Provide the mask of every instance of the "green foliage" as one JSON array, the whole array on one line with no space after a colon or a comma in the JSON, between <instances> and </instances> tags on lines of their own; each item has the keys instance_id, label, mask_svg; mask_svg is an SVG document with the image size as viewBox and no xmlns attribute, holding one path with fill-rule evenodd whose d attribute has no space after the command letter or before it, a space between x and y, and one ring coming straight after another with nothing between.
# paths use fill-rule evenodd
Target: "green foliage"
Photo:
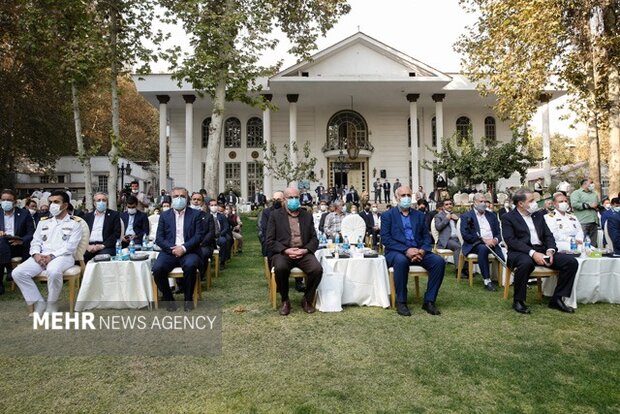
<instances>
[{"instance_id":1,"label":"green foliage","mask_svg":"<svg viewBox=\"0 0 620 414\"><path fill-rule=\"evenodd\" d=\"M551 151L551 167L559 167L584 161L588 158L583 157L577 150L577 145L580 145L579 142L573 139L556 133L550 137ZM542 158L542 137L538 136L533 136L527 143L528 152L537 158Z\"/></svg>"},{"instance_id":2,"label":"green foliage","mask_svg":"<svg viewBox=\"0 0 620 414\"><path fill-rule=\"evenodd\" d=\"M296 156L297 162L291 161L291 148L290 144L285 144L282 154L278 155L276 147L273 143L269 148L264 145L264 165L273 177L277 179L284 180L288 183L302 180L309 179L317 161L316 157L311 157L310 141L306 141L303 148L303 157L299 157L299 149L297 143L293 143L292 149Z\"/></svg>"}]
</instances>

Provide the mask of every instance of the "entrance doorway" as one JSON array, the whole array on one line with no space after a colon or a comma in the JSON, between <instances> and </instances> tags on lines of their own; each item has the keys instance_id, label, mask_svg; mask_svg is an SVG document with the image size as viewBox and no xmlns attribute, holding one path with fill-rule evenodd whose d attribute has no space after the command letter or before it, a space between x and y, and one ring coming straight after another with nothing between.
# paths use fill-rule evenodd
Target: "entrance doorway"
<instances>
[{"instance_id":1,"label":"entrance doorway","mask_svg":"<svg viewBox=\"0 0 620 414\"><path fill-rule=\"evenodd\" d=\"M330 159L328 163L329 171L329 179L328 184L331 188L333 186L335 187L347 185L349 187L354 186L360 194L363 190L368 190L368 164L367 160L357 161L346 160L341 164L336 160L332 160Z\"/></svg>"}]
</instances>

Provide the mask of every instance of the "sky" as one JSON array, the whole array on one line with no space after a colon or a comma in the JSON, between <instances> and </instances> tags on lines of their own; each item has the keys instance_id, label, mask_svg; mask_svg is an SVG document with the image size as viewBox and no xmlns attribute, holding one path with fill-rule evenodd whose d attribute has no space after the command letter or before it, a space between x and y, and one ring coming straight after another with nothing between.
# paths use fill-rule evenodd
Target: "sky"
<instances>
[{"instance_id":1,"label":"sky","mask_svg":"<svg viewBox=\"0 0 620 414\"><path fill-rule=\"evenodd\" d=\"M466 32L466 27L475 23L477 16L464 11L457 0L349 0L351 10L349 14L341 18L334 28L329 31L325 37L318 40L317 45L320 51L360 31L394 48L443 72L460 72L460 64L461 56L455 52L453 46L460 36ZM582 133L583 125L574 130L569 128L570 122L558 119L567 112L556 107L566 100L561 98L554 101L550 106L551 134L556 132L573 137ZM278 48L264 56L262 63L273 64L279 59L284 59L283 68L293 65L297 60L286 53L288 44L283 37ZM182 46L186 50L190 50L182 27L167 26L172 33L171 43ZM540 110L533 118L531 124L535 131L541 131L542 120ZM152 65L153 72L169 72L164 62Z\"/></svg>"}]
</instances>

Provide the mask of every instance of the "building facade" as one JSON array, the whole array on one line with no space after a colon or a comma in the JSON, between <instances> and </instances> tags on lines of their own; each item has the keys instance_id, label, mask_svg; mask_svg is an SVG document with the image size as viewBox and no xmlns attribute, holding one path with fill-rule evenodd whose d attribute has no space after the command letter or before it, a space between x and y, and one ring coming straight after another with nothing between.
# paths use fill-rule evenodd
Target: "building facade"
<instances>
[{"instance_id":1,"label":"building facade","mask_svg":"<svg viewBox=\"0 0 620 414\"><path fill-rule=\"evenodd\" d=\"M275 144L281 154L285 143L296 142L301 149L307 140L317 161L313 185L353 185L358 189L371 191L375 178L385 178L431 189L434 181L433 172L421 167L421 161L434 159L433 150L441 150L443 136L458 139L472 139L475 143L511 140L512 134L508 124L501 121L492 110L494 96L482 97L463 74L443 73L360 32L316 54L311 59L288 68L268 79L258 80L264 86L261 92L279 109L262 111L238 102L226 103L219 170L219 189L206 189L212 195L232 187L240 191L243 198L251 197L258 187L268 193L285 187L286 183L274 179L256 162L263 159L263 144ZM212 104L209 98L199 98L189 84L178 85L168 74L134 76L138 91L160 110L160 165L169 165L169 174L175 185L185 186L192 190L202 188L204 180L204 164ZM519 184L517 175L499 183L499 188ZM548 115L542 119L549 132ZM560 95L550 90L552 100Z\"/></svg>"}]
</instances>

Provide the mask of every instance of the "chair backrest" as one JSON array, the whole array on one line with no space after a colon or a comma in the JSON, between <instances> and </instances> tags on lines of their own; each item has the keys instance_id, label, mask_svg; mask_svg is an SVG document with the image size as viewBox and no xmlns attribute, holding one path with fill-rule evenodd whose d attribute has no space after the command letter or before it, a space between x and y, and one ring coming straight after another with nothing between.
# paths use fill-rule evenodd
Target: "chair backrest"
<instances>
[{"instance_id":1,"label":"chair backrest","mask_svg":"<svg viewBox=\"0 0 620 414\"><path fill-rule=\"evenodd\" d=\"M461 194L460 192L453 194L453 200L455 205L456 205L460 204L461 198L460 200Z\"/></svg>"},{"instance_id":2,"label":"chair backrest","mask_svg":"<svg viewBox=\"0 0 620 414\"><path fill-rule=\"evenodd\" d=\"M604 227L604 234L607 245L612 252L614 252L613 240L610 238L608 230L608 221L606 221Z\"/></svg>"},{"instance_id":3,"label":"chair backrest","mask_svg":"<svg viewBox=\"0 0 620 414\"><path fill-rule=\"evenodd\" d=\"M343 218L341 225L341 231L343 238L346 236L351 244L357 243L360 236L363 241L366 231L366 223L362 217L357 214L350 214Z\"/></svg>"},{"instance_id":4,"label":"chair backrest","mask_svg":"<svg viewBox=\"0 0 620 414\"><path fill-rule=\"evenodd\" d=\"M461 219L460 217L457 221L456 226L456 231L457 237L459 240L459 242L462 246L463 244L463 238L461 232Z\"/></svg>"},{"instance_id":5,"label":"chair backrest","mask_svg":"<svg viewBox=\"0 0 620 414\"><path fill-rule=\"evenodd\" d=\"M484 194L487 200L488 201L492 203L493 202L493 198L491 192L488 192Z\"/></svg>"},{"instance_id":6,"label":"chair backrest","mask_svg":"<svg viewBox=\"0 0 620 414\"><path fill-rule=\"evenodd\" d=\"M469 194L465 193L462 193L460 197L460 204L463 205L467 205L470 203L469 198Z\"/></svg>"},{"instance_id":7,"label":"chair backrest","mask_svg":"<svg viewBox=\"0 0 620 414\"><path fill-rule=\"evenodd\" d=\"M435 225L435 221L436 215L431 221L431 233L435 242L435 246L436 245L439 239L439 233Z\"/></svg>"},{"instance_id":8,"label":"chair backrest","mask_svg":"<svg viewBox=\"0 0 620 414\"><path fill-rule=\"evenodd\" d=\"M75 252L74 255L75 260L83 261L85 252L89 244L90 232L88 225L85 220L81 219L79 222L82 228L82 235Z\"/></svg>"},{"instance_id":9,"label":"chair backrest","mask_svg":"<svg viewBox=\"0 0 620 414\"><path fill-rule=\"evenodd\" d=\"M506 200L508 197L508 195L504 193L498 193L497 195L498 203L502 205L503 205Z\"/></svg>"}]
</instances>

